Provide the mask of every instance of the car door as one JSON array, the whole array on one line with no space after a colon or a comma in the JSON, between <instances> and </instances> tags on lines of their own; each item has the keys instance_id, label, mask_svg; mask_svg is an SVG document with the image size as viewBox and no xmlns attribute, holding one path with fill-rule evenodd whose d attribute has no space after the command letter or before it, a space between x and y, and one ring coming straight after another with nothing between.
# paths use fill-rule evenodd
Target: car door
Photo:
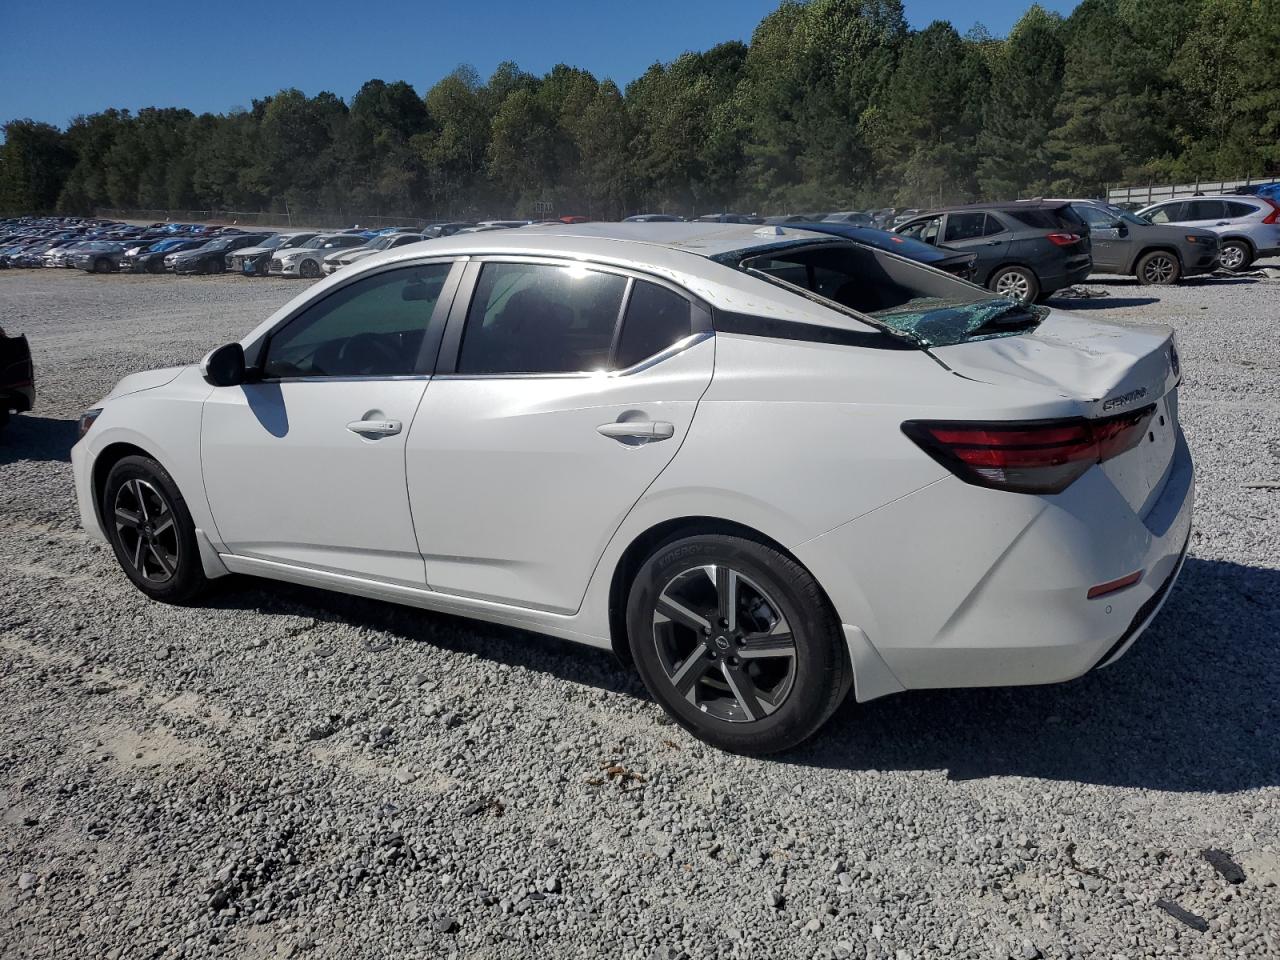
<instances>
[{"instance_id":1,"label":"car door","mask_svg":"<svg viewBox=\"0 0 1280 960\"><path fill-rule=\"evenodd\" d=\"M1090 229L1091 251L1095 267L1104 272L1116 272L1122 270L1130 261L1130 250L1132 243L1128 227L1118 218L1107 211L1088 204L1072 204L1072 210L1088 224Z\"/></svg>"},{"instance_id":2,"label":"car door","mask_svg":"<svg viewBox=\"0 0 1280 960\"><path fill-rule=\"evenodd\" d=\"M981 211L959 211L946 214L942 230L942 246L977 254L975 266L977 276L984 282L994 268L1007 258L1012 234L994 215Z\"/></svg>"},{"instance_id":3,"label":"car door","mask_svg":"<svg viewBox=\"0 0 1280 960\"><path fill-rule=\"evenodd\" d=\"M232 554L410 585L425 586L423 566L413 529L405 483L405 441L428 382L451 296L450 262L383 268L332 290L304 306L272 332L258 350L253 381L237 387L215 388L205 404L200 438L206 492L220 540Z\"/></svg>"},{"instance_id":4,"label":"car door","mask_svg":"<svg viewBox=\"0 0 1280 960\"><path fill-rule=\"evenodd\" d=\"M597 560L628 512L679 449L712 374L714 351L709 314L694 298L660 280L594 266L504 257L470 263L451 315L437 371L410 434L406 455L410 504L432 591L564 613L577 611Z\"/></svg>"}]
</instances>

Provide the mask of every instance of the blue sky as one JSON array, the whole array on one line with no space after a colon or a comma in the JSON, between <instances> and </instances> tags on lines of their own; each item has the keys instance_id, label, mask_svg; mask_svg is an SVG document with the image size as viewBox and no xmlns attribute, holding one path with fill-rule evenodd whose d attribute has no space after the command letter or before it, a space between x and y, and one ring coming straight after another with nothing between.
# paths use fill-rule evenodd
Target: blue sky
<instances>
[{"instance_id":1,"label":"blue sky","mask_svg":"<svg viewBox=\"0 0 1280 960\"><path fill-rule=\"evenodd\" d=\"M562 61L625 84L653 63L732 39L748 40L759 19L777 6L778 0L487 0L459 3L454 0L237 0L209 5L180 0L124 0L115 4L67 0L60 4L2 1L3 52L0 56L0 121L24 116L61 125L76 115L110 107L183 106L198 112L222 112L291 85L313 94L328 89L348 99L366 79L407 80L421 92L460 63L471 63L486 77L500 61L511 59L530 72L542 73ZM963 4L941 0L904 0L909 21L918 28L936 19L950 19L962 33L979 20L995 34L1004 34L1032 0L1000 0ZM1077 0L1041 0L1042 6L1067 13Z\"/></svg>"}]
</instances>

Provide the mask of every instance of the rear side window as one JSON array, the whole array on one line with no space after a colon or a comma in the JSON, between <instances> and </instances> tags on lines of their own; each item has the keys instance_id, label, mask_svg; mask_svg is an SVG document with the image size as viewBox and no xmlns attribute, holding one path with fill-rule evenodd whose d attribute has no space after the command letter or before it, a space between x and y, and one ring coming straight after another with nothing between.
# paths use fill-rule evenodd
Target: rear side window
<instances>
[{"instance_id":1,"label":"rear side window","mask_svg":"<svg viewBox=\"0 0 1280 960\"><path fill-rule=\"evenodd\" d=\"M1226 204L1228 216L1232 218L1242 218L1251 216L1258 212L1259 209L1248 203L1236 201L1228 201Z\"/></svg>"},{"instance_id":2,"label":"rear side window","mask_svg":"<svg viewBox=\"0 0 1280 960\"><path fill-rule=\"evenodd\" d=\"M1187 203L1187 209L1181 219L1190 221L1222 219L1225 214L1225 206L1222 201L1214 200L1194 200Z\"/></svg>"},{"instance_id":3,"label":"rear side window","mask_svg":"<svg viewBox=\"0 0 1280 960\"><path fill-rule=\"evenodd\" d=\"M660 285L636 280L628 305L616 356L615 367L621 369L632 366L656 354L689 336L692 332L691 305L686 299Z\"/></svg>"},{"instance_id":4,"label":"rear side window","mask_svg":"<svg viewBox=\"0 0 1280 960\"><path fill-rule=\"evenodd\" d=\"M981 238L984 234L986 223L986 213L953 213L948 215L944 237L944 242L960 241Z\"/></svg>"},{"instance_id":5,"label":"rear side window","mask_svg":"<svg viewBox=\"0 0 1280 960\"><path fill-rule=\"evenodd\" d=\"M488 263L483 266L466 319L456 372L469 374L571 373L607 369L627 281L622 277L578 267L515 263Z\"/></svg>"},{"instance_id":6,"label":"rear side window","mask_svg":"<svg viewBox=\"0 0 1280 960\"><path fill-rule=\"evenodd\" d=\"M1082 220L1068 208L1052 209L1019 209L1002 211L1008 216L1028 227L1052 231L1078 232L1083 224Z\"/></svg>"}]
</instances>

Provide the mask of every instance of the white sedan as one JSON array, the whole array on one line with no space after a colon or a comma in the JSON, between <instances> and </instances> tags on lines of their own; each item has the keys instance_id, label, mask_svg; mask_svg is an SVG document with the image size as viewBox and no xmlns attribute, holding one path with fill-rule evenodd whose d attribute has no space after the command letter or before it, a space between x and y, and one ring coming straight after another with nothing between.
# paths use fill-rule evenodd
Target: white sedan
<instances>
[{"instance_id":1,"label":"white sedan","mask_svg":"<svg viewBox=\"0 0 1280 960\"><path fill-rule=\"evenodd\" d=\"M390 233L376 236L365 245L336 251L324 257L322 268L325 275L329 275L347 266L380 252L413 243L421 242L428 238L420 234L404 233Z\"/></svg>"},{"instance_id":2,"label":"white sedan","mask_svg":"<svg viewBox=\"0 0 1280 960\"><path fill-rule=\"evenodd\" d=\"M275 251L270 258L267 274L308 279L320 278L322 271L322 265L325 257L339 250L360 247L367 243L366 238L358 234L339 233L335 234L320 234L297 246Z\"/></svg>"},{"instance_id":3,"label":"white sedan","mask_svg":"<svg viewBox=\"0 0 1280 960\"><path fill-rule=\"evenodd\" d=\"M792 228L723 224L646 223L557 226L461 235L376 255L309 288L241 340L212 350L201 364L131 375L84 417L72 458L84 527L110 543L127 577L155 600L189 602L214 578L234 573L284 580L517 626L617 651L677 722L714 746L751 753L787 749L817 731L851 690L859 702L906 689L1061 682L1118 660L1157 613L1182 567L1191 523L1194 469L1178 420L1179 359L1169 330L1120 328L1013 302L887 252Z\"/></svg>"}]
</instances>

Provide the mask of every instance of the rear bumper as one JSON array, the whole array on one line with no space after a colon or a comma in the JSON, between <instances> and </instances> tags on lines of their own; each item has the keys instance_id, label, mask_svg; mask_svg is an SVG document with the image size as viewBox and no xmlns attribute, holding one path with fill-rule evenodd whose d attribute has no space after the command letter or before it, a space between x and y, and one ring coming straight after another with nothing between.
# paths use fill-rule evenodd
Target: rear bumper
<instances>
[{"instance_id":1,"label":"rear bumper","mask_svg":"<svg viewBox=\"0 0 1280 960\"><path fill-rule=\"evenodd\" d=\"M1180 435L1161 489L1145 516L1139 516L1098 467L1057 496L1040 497L985 490L949 477L793 549L826 590L844 624L861 629L894 679L905 689L1054 683L1072 679L1122 656L1151 621L1169 593L1182 564L1190 531L1194 492L1194 470L1185 439ZM1124 577L1142 570L1141 580L1124 589L1089 601L1088 588Z\"/></svg>"}]
</instances>

